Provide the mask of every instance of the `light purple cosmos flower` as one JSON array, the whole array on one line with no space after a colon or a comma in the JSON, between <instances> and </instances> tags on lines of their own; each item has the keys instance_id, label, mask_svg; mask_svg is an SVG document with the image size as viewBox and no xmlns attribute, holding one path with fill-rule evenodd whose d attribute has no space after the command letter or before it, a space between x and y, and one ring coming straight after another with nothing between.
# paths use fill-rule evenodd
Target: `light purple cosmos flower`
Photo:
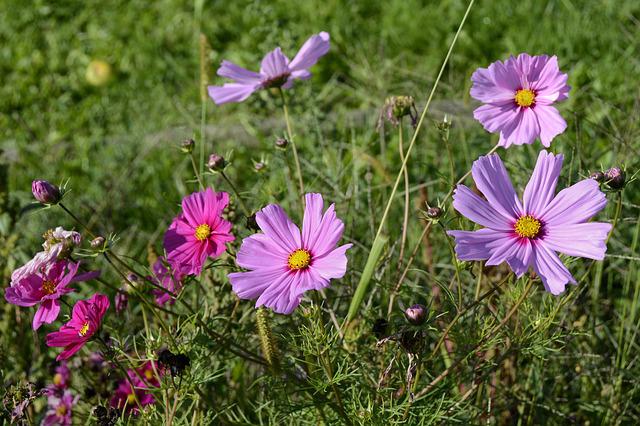
<instances>
[{"instance_id":1,"label":"light purple cosmos flower","mask_svg":"<svg viewBox=\"0 0 640 426\"><path fill-rule=\"evenodd\" d=\"M58 261L67 258L71 253L74 247L77 247L81 241L81 236L78 232L65 230L61 227L57 227L56 229L47 231L44 235L45 241L42 246L44 251L37 253L31 260L21 267L13 271L11 278L11 286L26 276L34 274L38 272L46 271Z\"/></svg>"},{"instance_id":2,"label":"light purple cosmos flower","mask_svg":"<svg viewBox=\"0 0 640 426\"><path fill-rule=\"evenodd\" d=\"M258 299L255 307L266 306L278 313L289 314L298 306L304 292L311 290L318 290L329 286L329 280L343 277L346 271L347 261L346 252L352 245L346 244L336 248L344 230L344 224L336 215L333 204L323 213L324 203L321 195L312 193L305 196L306 204L301 232L280 206L271 204L256 213L256 221L263 233L258 233L245 238L237 256L237 264L251 271L228 274L234 292L242 299Z\"/></svg>"},{"instance_id":3,"label":"light purple cosmos flower","mask_svg":"<svg viewBox=\"0 0 640 426\"><path fill-rule=\"evenodd\" d=\"M172 270L170 265L168 265L163 257L159 257L152 267L154 275L147 278L171 292L177 295L182 289L184 275L180 271ZM156 288L153 291L153 293L157 304L162 306L168 302L173 305L175 302L175 298L169 293Z\"/></svg>"},{"instance_id":4,"label":"light purple cosmos flower","mask_svg":"<svg viewBox=\"0 0 640 426\"><path fill-rule=\"evenodd\" d=\"M56 396L48 396L48 410L45 417L42 422L42 426L51 426L55 425L68 426L72 425L72 409L79 399L79 396L73 396L70 391L66 390L60 397Z\"/></svg>"},{"instance_id":5,"label":"light purple cosmos flower","mask_svg":"<svg viewBox=\"0 0 640 426\"><path fill-rule=\"evenodd\" d=\"M472 76L471 96L485 104L474 111L474 116L490 133L500 132L499 145L506 148L513 144L519 145L532 143L539 137L545 148L549 146L554 137L565 131L567 124L553 105L553 103L567 99L570 88L567 84L567 74L560 72L556 56L531 56L523 52L517 58L512 56L504 62L496 61L487 68L478 68Z\"/></svg>"},{"instance_id":6,"label":"light purple cosmos flower","mask_svg":"<svg viewBox=\"0 0 640 426\"><path fill-rule=\"evenodd\" d=\"M22 276L10 287L5 290L5 298L9 303L19 306L28 307L40 304L33 319L32 329L36 330L44 323L50 324L57 318L60 310L60 304L59 299L64 295L74 291L69 284L89 280L99 276L100 271L93 271L77 275L79 263L74 263L63 260L55 263L48 269Z\"/></svg>"},{"instance_id":7,"label":"light purple cosmos flower","mask_svg":"<svg viewBox=\"0 0 640 426\"><path fill-rule=\"evenodd\" d=\"M326 31L310 37L291 61L284 55L279 47L270 52L263 58L259 74L248 70L228 61L223 61L217 72L219 76L228 78L235 81L231 83L227 83L222 86L208 86L209 95L217 105L232 102L240 102L245 100L254 92L261 89L275 87L290 88L296 79L305 80L310 78L311 74L308 69L316 63L318 59L328 52L330 45L330 36Z\"/></svg>"},{"instance_id":8,"label":"light purple cosmos flower","mask_svg":"<svg viewBox=\"0 0 640 426\"><path fill-rule=\"evenodd\" d=\"M517 276L522 276L531 266L540 277L547 291L557 295L564 291L566 283L576 281L555 252L598 260L603 260L606 250L606 239L612 224L587 221L606 206L606 196L600 191L598 182L592 179L583 180L561 191L556 196L555 191L564 156L541 151L532 175L525 189L522 204L511 183L500 157L495 154L481 157L472 165L472 175L477 187L487 200L482 198L463 185L458 185L455 192L453 206L461 214L485 228L475 231L448 231L455 238L457 257L462 260L487 260L486 265L497 265L506 261Z\"/></svg>"}]
</instances>

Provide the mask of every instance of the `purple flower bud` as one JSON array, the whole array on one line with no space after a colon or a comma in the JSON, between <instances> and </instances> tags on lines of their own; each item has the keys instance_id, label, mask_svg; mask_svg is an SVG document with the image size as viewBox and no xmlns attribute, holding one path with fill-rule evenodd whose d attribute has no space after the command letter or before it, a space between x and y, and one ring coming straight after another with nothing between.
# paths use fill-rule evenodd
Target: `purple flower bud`
<instances>
[{"instance_id":1,"label":"purple flower bud","mask_svg":"<svg viewBox=\"0 0 640 426\"><path fill-rule=\"evenodd\" d=\"M181 143L181 151L186 154L193 152L195 145L195 141L190 138L185 140Z\"/></svg>"},{"instance_id":2,"label":"purple flower bud","mask_svg":"<svg viewBox=\"0 0 640 426\"><path fill-rule=\"evenodd\" d=\"M212 171L221 171L225 168L226 164L225 158L217 154L212 154L209 158L207 165Z\"/></svg>"},{"instance_id":3,"label":"purple flower bud","mask_svg":"<svg viewBox=\"0 0 640 426\"><path fill-rule=\"evenodd\" d=\"M613 167L606 171L605 176L607 185L612 189L618 190L623 188L625 183L626 174L623 170L617 167Z\"/></svg>"},{"instance_id":4,"label":"purple flower bud","mask_svg":"<svg viewBox=\"0 0 640 426\"><path fill-rule=\"evenodd\" d=\"M91 247L95 249L103 249L104 247L105 242L105 238L101 236L96 236L90 243Z\"/></svg>"},{"instance_id":5,"label":"purple flower bud","mask_svg":"<svg viewBox=\"0 0 640 426\"><path fill-rule=\"evenodd\" d=\"M45 180L34 180L32 183L32 192L34 196L37 201L43 204L56 204L60 202L62 198L62 193L58 187L52 184Z\"/></svg>"},{"instance_id":6,"label":"purple flower bud","mask_svg":"<svg viewBox=\"0 0 640 426\"><path fill-rule=\"evenodd\" d=\"M254 163L254 167L255 171L259 172L264 171L267 165L266 164L266 163L259 161L261 162L256 162Z\"/></svg>"},{"instance_id":7,"label":"purple flower bud","mask_svg":"<svg viewBox=\"0 0 640 426\"><path fill-rule=\"evenodd\" d=\"M127 294L123 291L118 291L115 297L115 308L117 313L119 313L125 309L127 309L126 308L128 304L128 298Z\"/></svg>"},{"instance_id":8,"label":"purple flower bud","mask_svg":"<svg viewBox=\"0 0 640 426\"><path fill-rule=\"evenodd\" d=\"M289 142L287 139L283 138L277 138L275 142L276 147L282 149L286 149L289 143Z\"/></svg>"},{"instance_id":9,"label":"purple flower bud","mask_svg":"<svg viewBox=\"0 0 640 426\"><path fill-rule=\"evenodd\" d=\"M600 171L595 171L597 172L593 172L590 176L590 179L593 179L600 183L604 181L605 179L605 175L604 173Z\"/></svg>"},{"instance_id":10,"label":"purple flower bud","mask_svg":"<svg viewBox=\"0 0 640 426\"><path fill-rule=\"evenodd\" d=\"M437 207L431 207L427 210L426 214L428 218L432 219L436 219L441 217L443 212L441 208Z\"/></svg>"},{"instance_id":11,"label":"purple flower bud","mask_svg":"<svg viewBox=\"0 0 640 426\"><path fill-rule=\"evenodd\" d=\"M423 324L426 319L426 314L427 314L425 306L420 304L415 304L405 310L405 316L408 322L414 325L419 325Z\"/></svg>"}]
</instances>

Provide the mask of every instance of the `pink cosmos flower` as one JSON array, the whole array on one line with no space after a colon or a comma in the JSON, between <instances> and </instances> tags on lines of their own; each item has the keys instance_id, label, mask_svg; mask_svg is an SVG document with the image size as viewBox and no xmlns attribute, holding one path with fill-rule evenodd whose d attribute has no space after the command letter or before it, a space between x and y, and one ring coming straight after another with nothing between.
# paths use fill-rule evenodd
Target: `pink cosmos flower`
<instances>
[{"instance_id":1,"label":"pink cosmos flower","mask_svg":"<svg viewBox=\"0 0 640 426\"><path fill-rule=\"evenodd\" d=\"M531 56L523 52L517 58L512 56L504 62L496 61L487 68L478 68L472 76L471 96L485 104L474 111L474 117L483 125L486 130L493 133L500 132L499 145L506 148L513 144L519 145L532 143L539 137L545 148L549 146L554 137L565 131L567 124L552 104L567 99L570 88L567 84L567 74L560 72L556 56Z\"/></svg>"},{"instance_id":2,"label":"pink cosmos flower","mask_svg":"<svg viewBox=\"0 0 640 426\"><path fill-rule=\"evenodd\" d=\"M60 227L55 228L57 229L47 231L44 235L45 241L43 244L44 251L37 253L31 260L21 267L13 271L11 278L11 286L25 277L39 272L46 271L58 260L62 260L68 257L71 253L74 247L77 247L81 241L81 235L74 231L67 231Z\"/></svg>"},{"instance_id":3,"label":"pink cosmos flower","mask_svg":"<svg viewBox=\"0 0 640 426\"><path fill-rule=\"evenodd\" d=\"M57 318L60 310L60 304L59 299L63 296L76 290L70 287L72 283L90 280L100 275L100 271L94 271L76 275L80 264L62 260L54 262L48 269L43 266L43 270L28 275L20 274L17 281L5 290L5 298L9 303L19 306L28 307L40 304L33 319L32 327L35 331L44 323L50 324Z\"/></svg>"},{"instance_id":4,"label":"pink cosmos flower","mask_svg":"<svg viewBox=\"0 0 640 426\"><path fill-rule=\"evenodd\" d=\"M82 348L87 341L98 331L103 317L110 305L108 297L102 294L96 293L90 299L78 301L73 307L71 320L62 326L59 331L50 333L46 337L46 344L51 347L63 347L64 349L56 358L57 361L68 359Z\"/></svg>"},{"instance_id":5,"label":"pink cosmos flower","mask_svg":"<svg viewBox=\"0 0 640 426\"><path fill-rule=\"evenodd\" d=\"M68 426L72 425L72 409L79 399L79 396L73 396L70 391L66 390L60 397L56 396L48 396L48 410L45 417L42 422L42 426L50 426L55 425Z\"/></svg>"},{"instance_id":6,"label":"pink cosmos flower","mask_svg":"<svg viewBox=\"0 0 640 426\"><path fill-rule=\"evenodd\" d=\"M477 187L487 200L482 198L463 185L458 185L454 197L453 206L461 214L485 228L475 231L448 231L455 239L457 257L462 260L487 260L486 265L497 265L506 261L517 276L522 276L531 266L540 277L546 290L556 295L562 293L568 282L576 282L555 251L571 256L602 260L606 251L606 239L612 224L587 221L606 206L606 196L600 191L598 182L592 179L583 180L555 194L556 187L564 157L541 151L532 175L524 191L523 203L518 199L501 159L497 154L481 157L472 165L472 175Z\"/></svg>"},{"instance_id":7,"label":"pink cosmos flower","mask_svg":"<svg viewBox=\"0 0 640 426\"><path fill-rule=\"evenodd\" d=\"M247 70L229 61L223 61L217 72L219 76L228 78L235 81L231 83L227 83L222 86L208 86L209 95L217 105L232 102L240 102L245 100L254 92L261 89L275 87L290 88L296 79L305 80L310 78L311 74L308 69L312 66L324 55L328 52L330 45L330 35L326 32L321 32L310 37L291 61L284 55L279 47L268 53L262 61L259 73Z\"/></svg>"},{"instance_id":8,"label":"pink cosmos flower","mask_svg":"<svg viewBox=\"0 0 640 426\"><path fill-rule=\"evenodd\" d=\"M270 204L256 214L256 221L263 233L258 233L245 238L237 256L237 264L250 271L228 274L233 290L241 299L257 299L256 306L267 306L277 313L290 314L299 304L304 292L311 290L318 290L329 286L329 280L343 277L346 271L347 261L346 252L352 245L346 244L336 248L344 230L344 224L336 215L333 204L323 213L324 203L321 195L312 193L305 196L306 204L301 232L279 205Z\"/></svg>"},{"instance_id":9,"label":"pink cosmos flower","mask_svg":"<svg viewBox=\"0 0 640 426\"><path fill-rule=\"evenodd\" d=\"M166 260L162 257L159 257L154 264L152 269L153 269L154 276L148 277L148 279L152 280L157 284L177 295L182 290L182 280L184 276L180 271L171 270L170 264L167 268ZM162 306L168 302L171 304L175 304L175 299L168 293L159 289L154 289L153 292L157 304Z\"/></svg>"},{"instance_id":10,"label":"pink cosmos flower","mask_svg":"<svg viewBox=\"0 0 640 426\"><path fill-rule=\"evenodd\" d=\"M127 372L130 381L125 378L119 382L116 390L110 401L111 406L122 410L131 411L138 414L139 408L135 398L137 398L140 406L144 407L155 403L155 397L148 391L153 387L160 387L160 381L158 376L159 370L156 363L152 361L148 361L141 367L136 370L129 369ZM134 385L132 389L131 382Z\"/></svg>"},{"instance_id":11,"label":"pink cosmos flower","mask_svg":"<svg viewBox=\"0 0 640 426\"><path fill-rule=\"evenodd\" d=\"M64 361L59 364L55 369L55 373L53 379L53 385L57 388L61 389L65 389L69 387L71 380L71 374L70 370L65 361Z\"/></svg>"},{"instance_id":12,"label":"pink cosmos flower","mask_svg":"<svg viewBox=\"0 0 640 426\"><path fill-rule=\"evenodd\" d=\"M226 249L226 243L234 240L234 236L230 233L232 225L221 217L223 211L229 202L229 195L224 192L216 193L210 187L204 191L193 193L182 200L182 213L175 218L164 236L164 246L167 253L167 261L175 271L179 271L184 274L200 274L203 266L208 257L214 258L220 256Z\"/></svg>"}]
</instances>

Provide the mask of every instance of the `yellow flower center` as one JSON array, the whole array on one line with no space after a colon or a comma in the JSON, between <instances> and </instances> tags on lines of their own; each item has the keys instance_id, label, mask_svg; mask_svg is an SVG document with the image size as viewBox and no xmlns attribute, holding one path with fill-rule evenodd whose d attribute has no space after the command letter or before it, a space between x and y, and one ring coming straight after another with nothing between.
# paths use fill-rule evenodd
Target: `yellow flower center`
<instances>
[{"instance_id":1,"label":"yellow flower center","mask_svg":"<svg viewBox=\"0 0 640 426\"><path fill-rule=\"evenodd\" d=\"M43 281L41 289L43 293L49 294L53 294L54 293L56 289L57 283L56 283L52 281L46 280L44 281Z\"/></svg>"},{"instance_id":2,"label":"yellow flower center","mask_svg":"<svg viewBox=\"0 0 640 426\"><path fill-rule=\"evenodd\" d=\"M207 224L202 224L198 226L197 226L194 234L196 239L200 241L204 241L204 240L208 239L211 234L211 229L209 225Z\"/></svg>"},{"instance_id":3,"label":"yellow flower center","mask_svg":"<svg viewBox=\"0 0 640 426\"><path fill-rule=\"evenodd\" d=\"M134 393L132 393L127 396L127 405L129 405L130 406L135 404L135 397Z\"/></svg>"},{"instance_id":4,"label":"yellow flower center","mask_svg":"<svg viewBox=\"0 0 640 426\"><path fill-rule=\"evenodd\" d=\"M78 332L78 334L80 337L84 337L88 332L90 327L90 325L88 321L86 321Z\"/></svg>"},{"instance_id":5,"label":"yellow flower center","mask_svg":"<svg viewBox=\"0 0 640 426\"><path fill-rule=\"evenodd\" d=\"M541 222L530 215L526 215L519 218L514 225L514 229L517 235L524 238L532 238L536 237L539 233L541 228Z\"/></svg>"},{"instance_id":6,"label":"yellow flower center","mask_svg":"<svg viewBox=\"0 0 640 426\"><path fill-rule=\"evenodd\" d=\"M56 408L56 415L59 416L63 416L65 415L67 411L67 408L63 403Z\"/></svg>"},{"instance_id":7,"label":"yellow flower center","mask_svg":"<svg viewBox=\"0 0 640 426\"><path fill-rule=\"evenodd\" d=\"M61 374L60 373L56 373L53 378L53 381L54 385L59 386L62 384L63 378Z\"/></svg>"},{"instance_id":8,"label":"yellow flower center","mask_svg":"<svg viewBox=\"0 0 640 426\"><path fill-rule=\"evenodd\" d=\"M311 254L306 250L302 249L298 249L289 255L288 262L289 268L293 270L298 270L306 268L309 266L311 259Z\"/></svg>"},{"instance_id":9,"label":"yellow flower center","mask_svg":"<svg viewBox=\"0 0 640 426\"><path fill-rule=\"evenodd\" d=\"M146 370L144 374L147 380L151 380L153 377L153 371L151 370Z\"/></svg>"},{"instance_id":10,"label":"yellow flower center","mask_svg":"<svg viewBox=\"0 0 640 426\"><path fill-rule=\"evenodd\" d=\"M521 89L516 92L515 97L515 101L518 106L523 107L530 107L535 101L535 94L532 90L528 89Z\"/></svg>"}]
</instances>

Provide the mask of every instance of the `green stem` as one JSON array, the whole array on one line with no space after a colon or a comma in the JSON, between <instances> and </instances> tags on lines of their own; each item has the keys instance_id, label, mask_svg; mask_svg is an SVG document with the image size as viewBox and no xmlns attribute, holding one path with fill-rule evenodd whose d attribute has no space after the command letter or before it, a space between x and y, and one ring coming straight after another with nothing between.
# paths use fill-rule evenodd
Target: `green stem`
<instances>
[{"instance_id":1,"label":"green stem","mask_svg":"<svg viewBox=\"0 0 640 426\"><path fill-rule=\"evenodd\" d=\"M284 117L286 125L288 138L291 145L294 158L294 162L296 167L300 199L302 200L304 196L304 187L300 163L296 146L294 139L288 111L287 101L284 93L282 89L278 88L279 93L282 101Z\"/></svg>"},{"instance_id":2,"label":"green stem","mask_svg":"<svg viewBox=\"0 0 640 426\"><path fill-rule=\"evenodd\" d=\"M223 178L229 185L236 196L240 202L242 208L246 217L248 217L251 215L250 211L246 205L245 202L237 189L233 183L228 177L225 172L221 170L220 173Z\"/></svg>"},{"instance_id":3,"label":"green stem","mask_svg":"<svg viewBox=\"0 0 640 426\"><path fill-rule=\"evenodd\" d=\"M95 238L95 236L91 230L65 206L61 203L57 204L69 215L84 229L87 231L92 238Z\"/></svg>"},{"instance_id":4,"label":"green stem","mask_svg":"<svg viewBox=\"0 0 640 426\"><path fill-rule=\"evenodd\" d=\"M203 182L201 178L201 171L199 171L197 166L195 162L195 158L192 152L189 156L190 158L193 170L199 184L200 190L204 190L204 186Z\"/></svg>"}]
</instances>

